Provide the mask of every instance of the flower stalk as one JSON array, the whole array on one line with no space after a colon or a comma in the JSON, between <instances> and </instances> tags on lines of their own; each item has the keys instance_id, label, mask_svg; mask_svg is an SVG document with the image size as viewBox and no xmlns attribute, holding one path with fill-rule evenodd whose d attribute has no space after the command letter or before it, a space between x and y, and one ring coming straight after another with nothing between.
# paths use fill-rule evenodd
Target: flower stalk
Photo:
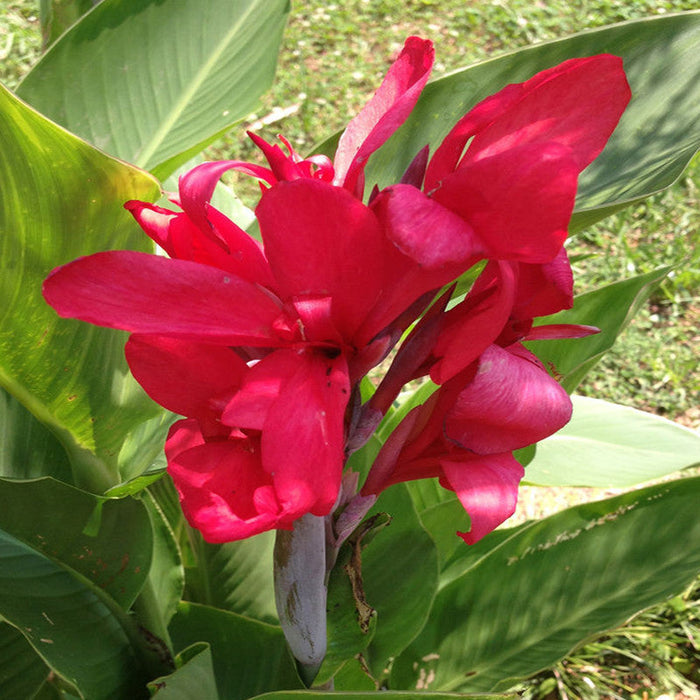
<instances>
[{"instance_id":1,"label":"flower stalk","mask_svg":"<svg viewBox=\"0 0 700 700\"><path fill-rule=\"evenodd\" d=\"M326 653L326 531L325 518L308 514L295 521L293 530L277 530L274 551L274 579L275 599L280 623L297 665L300 676L309 688L320 668Z\"/></svg>"}]
</instances>

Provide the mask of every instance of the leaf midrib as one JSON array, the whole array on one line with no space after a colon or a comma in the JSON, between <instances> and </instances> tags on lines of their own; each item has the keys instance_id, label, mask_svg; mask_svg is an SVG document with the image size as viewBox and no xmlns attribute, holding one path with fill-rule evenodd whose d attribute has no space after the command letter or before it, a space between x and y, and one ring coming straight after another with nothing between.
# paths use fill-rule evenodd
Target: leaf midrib
<instances>
[{"instance_id":1,"label":"leaf midrib","mask_svg":"<svg viewBox=\"0 0 700 700\"><path fill-rule=\"evenodd\" d=\"M257 7L256 3L250 3L245 13L238 19L215 47L209 58L198 70L190 82L189 87L182 91L180 97L170 111L170 115L163 120L150 141L135 160L137 166L145 168L149 164L149 160L164 141L178 119L185 111L191 102L193 97L197 92L211 72L213 67L230 44L240 28Z\"/></svg>"}]
</instances>

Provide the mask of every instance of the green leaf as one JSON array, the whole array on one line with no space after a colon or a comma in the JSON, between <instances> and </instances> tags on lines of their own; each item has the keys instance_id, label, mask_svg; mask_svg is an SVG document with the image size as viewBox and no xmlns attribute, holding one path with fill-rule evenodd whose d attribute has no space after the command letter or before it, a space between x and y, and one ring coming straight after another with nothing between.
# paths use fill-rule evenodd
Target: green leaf
<instances>
[{"instance_id":1,"label":"green leaf","mask_svg":"<svg viewBox=\"0 0 700 700\"><path fill-rule=\"evenodd\" d=\"M562 386L570 393L575 389L589 371L613 345L615 341L656 287L666 276L671 268L667 267L611 284L575 297L573 308L538 320L538 325L557 324L578 324L596 326L602 332L583 338L527 342L527 346L540 358L545 365L553 369L560 378Z\"/></svg>"},{"instance_id":2,"label":"green leaf","mask_svg":"<svg viewBox=\"0 0 700 700\"><path fill-rule=\"evenodd\" d=\"M281 37L289 9L289 0L200 0L186 3L179 0L104 0L58 40L20 84L18 94L44 114L106 152L155 172L161 180L255 108L258 98L272 83Z\"/></svg>"},{"instance_id":3,"label":"green leaf","mask_svg":"<svg viewBox=\"0 0 700 700\"><path fill-rule=\"evenodd\" d=\"M242 700L265 691L302 687L280 628L225 611L190 603L181 603L178 612L172 620L170 630L176 649L181 650L198 642L206 642L210 645L219 696L228 700Z\"/></svg>"},{"instance_id":4,"label":"green leaf","mask_svg":"<svg viewBox=\"0 0 700 700\"><path fill-rule=\"evenodd\" d=\"M20 630L42 659L57 673L79 689L84 696L96 700L119 697L139 698L146 697L145 686L149 673L141 656L135 630L131 622L96 585L73 573L0 529L0 615Z\"/></svg>"},{"instance_id":5,"label":"green leaf","mask_svg":"<svg viewBox=\"0 0 700 700\"><path fill-rule=\"evenodd\" d=\"M121 483L109 490L111 495L124 495L137 492L161 476L165 470L167 464L164 452L164 443L169 429L176 417L173 413L160 409L152 404L153 409L158 411L157 415L141 423L134 429L127 434L120 448L117 458L117 463Z\"/></svg>"},{"instance_id":6,"label":"green leaf","mask_svg":"<svg viewBox=\"0 0 700 700\"><path fill-rule=\"evenodd\" d=\"M348 691L346 692L377 691L377 683L371 675L366 667L363 667L359 657L348 660L334 676L334 681L333 685L336 692Z\"/></svg>"},{"instance_id":7,"label":"green leaf","mask_svg":"<svg viewBox=\"0 0 700 700\"><path fill-rule=\"evenodd\" d=\"M189 599L262 621L274 624L278 622L274 596L272 551L274 546L274 532L270 531L241 541L222 544L211 544L204 541L198 532L192 532L191 538L196 565L187 571Z\"/></svg>"},{"instance_id":8,"label":"green leaf","mask_svg":"<svg viewBox=\"0 0 700 700\"><path fill-rule=\"evenodd\" d=\"M210 647L205 643L196 643L179 654L176 660L177 670L171 675L159 678L149 683L149 687L154 693L158 700L191 700L195 698L199 700L219 700L219 695L217 690Z\"/></svg>"},{"instance_id":9,"label":"green leaf","mask_svg":"<svg viewBox=\"0 0 700 700\"><path fill-rule=\"evenodd\" d=\"M608 52L623 57L633 99L604 152L583 174L580 180L577 208L570 230L578 230L624 206L672 185L700 146L700 122L698 111L700 100L700 54L697 50L700 33L700 11L628 22L585 32L563 39L528 47L456 72L429 84L407 122L370 161L367 170L368 191L376 181L381 188L396 182L419 150L428 142L432 154L455 122L479 101L503 88L506 84L524 81L539 71L571 58ZM333 147L330 141L321 147L327 151Z\"/></svg>"},{"instance_id":10,"label":"green leaf","mask_svg":"<svg viewBox=\"0 0 700 700\"><path fill-rule=\"evenodd\" d=\"M9 624L0 622L0 697L7 698L32 698L47 678L50 670L19 631Z\"/></svg>"},{"instance_id":11,"label":"green leaf","mask_svg":"<svg viewBox=\"0 0 700 700\"><path fill-rule=\"evenodd\" d=\"M368 650L368 662L375 675L380 675L389 658L404 649L419 632L428 618L438 581L438 554L433 542L422 526L405 485L397 484L384 492L367 516L385 512L393 518L392 522L380 531L362 553L362 572L367 602L377 611L377 628Z\"/></svg>"},{"instance_id":12,"label":"green leaf","mask_svg":"<svg viewBox=\"0 0 700 700\"><path fill-rule=\"evenodd\" d=\"M54 267L85 254L110 248L153 249L151 244L121 205L130 198L154 200L159 189L154 178L103 154L54 125L0 87L0 179L4 185L0 213L0 309L0 385L58 437L71 461L74 484L98 492L120 482L119 453L125 438L142 423L161 411L141 390L129 374L123 356L123 334L59 318L41 297L41 282ZM18 465L12 469L65 477L65 460L57 459L55 471L46 469L46 449L56 452L55 444L40 451L37 464Z\"/></svg>"},{"instance_id":13,"label":"green leaf","mask_svg":"<svg viewBox=\"0 0 700 700\"><path fill-rule=\"evenodd\" d=\"M148 514L142 503L132 499L112 500L97 497L48 478L34 481L20 482L0 480L0 529L20 540L40 554L79 574L109 594L119 604L127 610L137 596L146 579L151 563L153 541Z\"/></svg>"},{"instance_id":14,"label":"green leaf","mask_svg":"<svg viewBox=\"0 0 700 700\"><path fill-rule=\"evenodd\" d=\"M153 535L153 556L147 577L134 608L140 623L169 646L170 642L167 626L175 612L182 597L185 577L180 552L172 529L154 497L147 490L142 496L141 501L145 505L150 521L150 528Z\"/></svg>"},{"instance_id":15,"label":"green leaf","mask_svg":"<svg viewBox=\"0 0 700 700\"><path fill-rule=\"evenodd\" d=\"M625 487L658 478L690 466L700 463L700 436L697 432L655 415L593 398L573 396L574 410L572 420L556 434L539 443L535 457L526 469L526 481L534 484L552 486Z\"/></svg>"},{"instance_id":16,"label":"green leaf","mask_svg":"<svg viewBox=\"0 0 700 700\"><path fill-rule=\"evenodd\" d=\"M341 548L336 562L329 576L327 604L327 649L326 656L315 680L315 685L322 685L326 683L367 648L375 633L377 620L376 612L364 597L362 564L363 538L371 538L371 530L363 531L363 535L344 544ZM369 676L365 673L363 677L369 681Z\"/></svg>"},{"instance_id":17,"label":"green leaf","mask_svg":"<svg viewBox=\"0 0 700 700\"><path fill-rule=\"evenodd\" d=\"M448 693L383 691L379 694L375 692L323 692L314 690L312 691L299 691L273 692L258 696L250 700L313 700L317 698L327 698L331 700L373 700L379 696L388 700L506 700L517 696L509 694L466 694Z\"/></svg>"},{"instance_id":18,"label":"green leaf","mask_svg":"<svg viewBox=\"0 0 700 700\"><path fill-rule=\"evenodd\" d=\"M464 541L458 536L457 532L468 532L470 528L470 519L458 498L450 492L446 491L450 498L428 508L419 514L421 522L432 538L439 552L441 566L447 562L453 554L464 547Z\"/></svg>"},{"instance_id":19,"label":"green leaf","mask_svg":"<svg viewBox=\"0 0 700 700\"><path fill-rule=\"evenodd\" d=\"M39 0L39 9L42 37L42 45L44 49L52 44L71 26L84 14L101 0Z\"/></svg>"},{"instance_id":20,"label":"green leaf","mask_svg":"<svg viewBox=\"0 0 700 700\"><path fill-rule=\"evenodd\" d=\"M20 403L0 387L0 477L16 479L29 479L52 475L57 479L68 482L72 481L72 469L67 454L55 436L43 425Z\"/></svg>"},{"instance_id":21,"label":"green leaf","mask_svg":"<svg viewBox=\"0 0 700 700\"><path fill-rule=\"evenodd\" d=\"M452 500L455 496L454 492L441 487L437 478L430 479L423 479L407 482L406 486L413 501L417 512L422 515L427 510L436 505Z\"/></svg>"},{"instance_id":22,"label":"green leaf","mask_svg":"<svg viewBox=\"0 0 700 700\"><path fill-rule=\"evenodd\" d=\"M483 691L509 687L514 681L552 665L587 637L618 625L637 612L682 589L700 571L700 521L697 516L700 493L700 477L666 483L599 502L582 505L511 531L497 532L491 542L484 538L481 557L473 558L467 571L440 590L435 600L430 620L412 646L393 663L391 686L397 688L413 687L421 679L432 678L427 689L451 691Z\"/></svg>"}]
</instances>

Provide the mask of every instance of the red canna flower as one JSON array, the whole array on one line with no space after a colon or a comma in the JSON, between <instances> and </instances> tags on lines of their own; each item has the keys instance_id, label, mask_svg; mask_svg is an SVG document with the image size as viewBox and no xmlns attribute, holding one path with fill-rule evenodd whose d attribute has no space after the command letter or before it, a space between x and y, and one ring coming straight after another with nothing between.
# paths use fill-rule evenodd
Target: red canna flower
<instances>
[{"instance_id":1,"label":"red canna flower","mask_svg":"<svg viewBox=\"0 0 700 700\"><path fill-rule=\"evenodd\" d=\"M443 386L434 399L410 414L384 447L364 489L372 494L397 481L434 475L457 493L473 519L467 542L480 538L510 507L521 474L511 450L547 435L568 419L568 399L519 342L536 337L562 337L590 332L582 328L532 326L532 319L571 305L572 277L563 247L579 174L604 146L630 95L619 58L608 56L571 60L486 99L459 121L429 161L427 148L419 153L400 183L363 200L366 161L407 118L427 81L434 58L431 43L411 36L373 98L346 128L332 162L324 156L302 157L282 138L283 148L250 135L267 159L267 167L234 160L202 164L180 178L175 211L135 200L125 205L145 231L170 257L123 251L97 253L54 270L44 284L45 299L62 315L133 333L125 351L133 374L154 400L186 418L173 425L166 444L167 462L188 520L212 542L230 541L275 528L289 528L303 514L328 515L338 501L346 453L363 444L407 380L428 374ZM210 203L221 174L232 168L260 179L263 191L256 212L263 243L257 242ZM419 317L374 397L362 409L358 381L386 355ZM490 260L464 301L447 311L450 292L437 293L484 257ZM533 409L520 417L519 401ZM551 397L535 408L536 395Z\"/></svg>"},{"instance_id":2,"label":"red canna flower","mask_svg":"<svg viewBox=\"0 0 700 700\"><path fill-rule=\"evenodd\" d=\"M515 510L518 486L524 471L511 452L547 437L567 423L571 415L571 402L563 388L549 376L535 356L518 343L504 348L492 344L461 374L447 382L422 405L413 409L392 433L382 448L362 489L362 496L377 494L393 483L438 476L442 486L455 492L470 517L472 527L468 533L457 533L469 544L476 542L510 516Z\"/></svg>"}]
</instances>

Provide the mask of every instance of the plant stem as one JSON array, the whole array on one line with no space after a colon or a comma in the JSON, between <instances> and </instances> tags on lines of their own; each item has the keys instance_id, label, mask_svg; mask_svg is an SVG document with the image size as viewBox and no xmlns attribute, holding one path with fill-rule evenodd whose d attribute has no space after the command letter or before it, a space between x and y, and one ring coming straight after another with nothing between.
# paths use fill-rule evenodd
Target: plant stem
<instances>
[{"instance_id":1,"label":"plant stem","mask_svg":"<svg viewBox=\"0 0 700 700\"><path fill-rule=\"evenodd\" d=\"M276 606L281 625L290 648L297 662L300 675L305 684L309 687L319 670L326 653L326 606L327 590L325 582L326 570L326 527L324 518L308 514L295 521L293 531L277 530L274 552L274 577Z\"/></svg>"}]
</instances>

